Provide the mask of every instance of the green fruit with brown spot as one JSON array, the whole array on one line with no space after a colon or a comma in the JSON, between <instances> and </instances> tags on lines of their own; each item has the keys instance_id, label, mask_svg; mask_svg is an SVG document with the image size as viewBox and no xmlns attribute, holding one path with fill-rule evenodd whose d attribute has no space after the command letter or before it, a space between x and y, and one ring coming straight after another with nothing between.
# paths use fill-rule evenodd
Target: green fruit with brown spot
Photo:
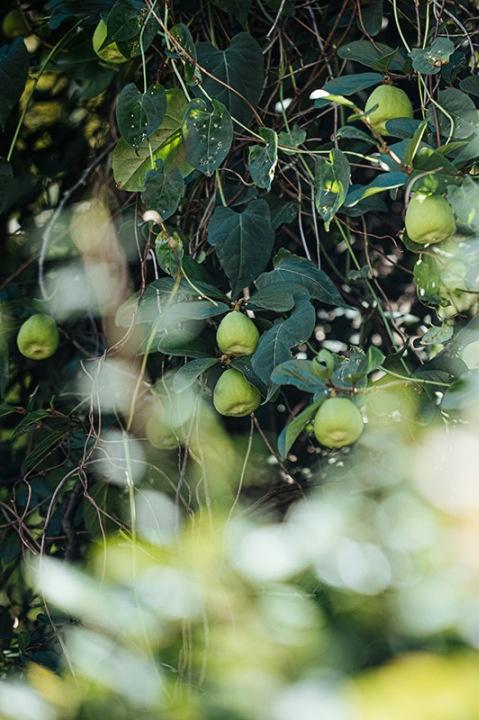
<instances>
[{"instance_id":1,"label":"green fruit with brown spot","mask_svg":"<svg viewBox=\"0 0 479 720\"><path fill-rule=\"evenodd\" d=\"M253 321L246 315L238 311L231 311L221 321L217 330L216 339L218 347L222 353L231 356L240 356L251 355L256 349L259 339L259 332Z\"/></svg>"},{"instance_id":2,"label":"green fruit with brown spot","mask_svg":"<svg viewBox=\"0 0 479 720\"><path fill-rule=\"evenodd\" d=\"M213 403L217 411L221 414L227 416L239 417L246 416L253 412L261 404L261 396L258 390L244 377L242 373L235 369L227 369L220 377L215 387L213 397Z\"/></svg>"},{"instance_id":3,"label":"green fruit with brown spot","mask_svg":"<svg viewBox=\"0 0 479 720\"><path fill-rule=\"evenodd\" d=\"M314 431L316 438L320 444L328 448L341 448L345 446L350 445L357 441L363 432L364 422L361 413L353 402L346 398L340 398L334 397L324 401L317 412L314 421Z\"/></svg>"},{"instance_id":4,"label":"green fruit with brown spot","mask_svg":"<svg viewBox=\"0 0 479 720\"><path fill-rule=\"evenodd\" d=\"M116 42L112 42L104 46L103 45L107 36L107 24L101 19L95 30L92 41L94 51L99 57L107 63L116 64L121 64L127 62L128 60L121 52Z\"/></svg>"},{"instance_id":5,"label":"green fruit with brown spot","mask_svg":"<svg viewBox=\"0 0 479 720\"><path fill-rule=\"evenodd\" d=\"M24 322L20 328L17 337L17 345L19 350L25 357L35 360L42 360L51 357L57 350L59 343L59 335L57 326L55 320L49 315L40 313L33 315Z\"/></svg>"},{"instance_id":6,"label":"green fruit with brown spot","mask_svg":"<svg viewBox=\"0 0 479 720\"><path fill-rule=\"evenodd\" d=\"M454 233L456 228L453 210L451 206L443 196L430 196L419 193L412 197L407 208L405 219L405 226L408 237L414 242L420 244L431 244L441 242L447 239Z\"/></svg>"},{"instance_id":7,"label":"green fruit with brown spot","mask_svg":"<svg viewBox=\"0 0 479 720\"><path fill-rule=\"evenodd\" d=\"M413 107L409 98L405 92L399 88L389 85L381 85L374 90L370 95L365 106L365 111L372 126L375 131L382 135L389 135L385 124L390 120L402 118L413 119Z\"/></svg>"}]
</instances>

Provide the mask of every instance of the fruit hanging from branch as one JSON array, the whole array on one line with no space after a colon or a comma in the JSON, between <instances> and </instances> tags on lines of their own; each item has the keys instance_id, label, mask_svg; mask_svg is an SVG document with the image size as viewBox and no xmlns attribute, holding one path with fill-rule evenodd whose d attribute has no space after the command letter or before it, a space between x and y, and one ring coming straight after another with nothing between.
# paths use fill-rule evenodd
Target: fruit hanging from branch
<instances>
[{"instance_id":1,"label":"fruit hanging from branch","mask_svg":"<svg viewBox=\"0 0 479 720\"><path fill-rule=\"evenodd\" d=\"M239 417L246 416L253 412L261 403L261 396L259 392L244 376L240 371L230 368L221 375L214 389L213 402L216 409L220 414L227 416Z\"/></svg>"}]
</instances>

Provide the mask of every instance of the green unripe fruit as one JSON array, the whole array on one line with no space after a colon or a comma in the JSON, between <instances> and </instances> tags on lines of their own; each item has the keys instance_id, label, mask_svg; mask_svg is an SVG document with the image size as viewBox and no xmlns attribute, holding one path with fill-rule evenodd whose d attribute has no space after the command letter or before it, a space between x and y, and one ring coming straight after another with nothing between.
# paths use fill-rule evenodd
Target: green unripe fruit
<instances>
[{"instance_id":1,"label":"green unripe fruit","mask_svg":"<svg viewBox=\"0 0 479 720\"><path fill-rule=\"evenodd\" d=\"M335 398L326 399L319 408L314 420L314 432L317 440L324 446L330 448L340 448L352 444L358 440L363 431L364 424L362 416L355 404L350 400L346 398Z\"/></svg>"},{"instance_id":2,"label":"green unripe fruit","mask_svg":"<svg viewBox=\"0 0 479 720\"><path fill-rule=\"evenodd\" d=\"M405 219L405 226L408 237L414 242L420 244L437 243L446 240L454 233L456 228L453 210L447 200L441 196L428 196L421 193L413 196L407 208Z\"/></svg>"},{"instance_id":3,"label":"green unripe fruit","mask_svg":"<svg viewBox=\"0 0 479 720\"><path fill-rule=\"evenodd\" d=\"M258 390L244 377L242 373L235 369L227 369L220 377L215 387L213 397L213 403L217 411L221 414L227 416L241 417L248 415L256 409L261 404L261 396Z\"/></svg>"},{"instance_id":4,"label":"green unripe fruit","mask_svg":"<svg viewBox=\"0 0 479 720\"><path fill-rule=\"evenodd\" d=\"M314 374L324 380L330 379L334 370L335 363L334 356L331 352L326 349L322 349L312 361L312 370Z\"/></svg>"},{"instance_id":5,"label":"green unripe fruit","mask_svg":"<svg viewBox=\"0 0 479 720\"><path fill-rule=\"evenodd\" d=\"M107 28L106 23L101 19L95 30L92 42L95 53L103 60L108 63L119 64L127 62L128 60L121 52L116 42L113 42L103 47L102 46L107 36Z\"/></svg>"},{"instance_id":6,"label":"green unripe fruit","mask_svg":"<svg viewBox=\"0 0 479 720\"><path fill-rule=\"evenodd\" d=\"M40 360L48 358L54 354L58 347L59 343L59 334L55 320L50 316L46 314L35 314L26 320L21 326L17 336L17 345L19 350L25 357L35 360Z\"/></svg>"},{"instance_id":7,"label":"green unripe fruit","mask_svg":"<svg viewBox=\"0 0 479 720\"><path fill-rule=\"evenodd\" d=\"M4 18L2 24L2 32L5 37L12 39L23 36L24 37L28 36L30 32L26 24L22 13L16 9L12 9Z\"/></svg>"},{"instance_id":8,"label":"green unripe fruit","mask_svg":"<svg viewBox=\"0 0 479 720\"><path fill-rule=\"evenodd\" d=\"M402 118L413 118L413 108L408 96L403 90L389 85L381 85L373 91L366 102L365 109L372 126L374 130L382 135L387 135L389 134L386 128L386 122L390 120Z\"/></svg>"},{"instance_id":9,"label":"green unripe fruit","mask_svg":"<svg viewBox=\"0 0 479 720\"><path fill-rule=\"evenodd\" d=\"M170 426L165 423L163 419L154 412L153 411L146 421L145 428L146 437L152 446L159 449L169 449L176 448L180 442Z\"/></svg>"},{"instance_id":10,"label":"green unripe fruit","mask_svg":"<svg viewBox=\"0 0 479 720\"><path fill-rule=\"evenodd\" d=\"M238 356L251 355L255 350L257 346L259 338L259 332L253 321L246 315L238 311L232 311L223 318L218 327L216 337L217 345L222 353L232 356Z\"/></svg>"}]
</instances>

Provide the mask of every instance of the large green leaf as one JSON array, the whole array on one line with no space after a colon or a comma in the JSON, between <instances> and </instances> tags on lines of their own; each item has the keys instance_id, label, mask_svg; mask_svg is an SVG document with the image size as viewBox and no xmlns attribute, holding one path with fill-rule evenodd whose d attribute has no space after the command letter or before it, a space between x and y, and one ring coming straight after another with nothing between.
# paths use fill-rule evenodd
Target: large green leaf
<instances>
[{"instance_id":1,"label":"large green leaf","mask_svg":"<svg viewBox=\"0 0 479 720\"><path fill-rule=\"evenodd\" d=\"M439 116L441 134L445 137L450 137L457 140L465 139L479 132L479 119L478 112L473 102L466 94L455 88L448 88L438 93L437 104L437 113ZM432 108L429 113L430 124L434 124L435 115ZM452 127L450 118L454 121Z\"/></svg>"},{"instance_id":2,"label":"large green leaf","mask_svg":"<svg viewBox=\"0 0 479 720\"><path fill-rule=\"evenodd\" d=\"M428 48L415 48L411 50L409 54L411 58L413 69L419 73L431 75L436 74L440 72L443 64L448 63L450 57L453 53L455 49L453 42L447 38L443 37L439 37L434 40Z\"/></svg>"},{"instance_id":3,"label":"large green leaf","mask_svg":"<svg viewBox=\"0 0 479 720\"><path fill-rule=\"evenodd\" d=\"M350 183L350 176L351 172L349 163L343 152L337 149L332 149L329 155L329 161L322 157L318 157L316 162L315 181L315 203L317 211L324 221L326 230L328 230L332 219L345 201Z\"/></svg>"},{"instance_id":4,"label":"large green leaf","mask_svg":"<svg viewBox=\"0 0 479 720\"><path fill-rule=\"evenodd\" d=\"M121 135L128 145L137 149L155 131L161 126L166 110L166 97L164 89L160 86L152 86L146 93L141 93L134 83L128 83L122 90L118 98L116 112L117 123Z\"/></svg>"},{"instance_id":5,"label":"large green leaf","mask_svg":"<svg viewBox=\"0 0 479 720\"><path fill-rule=\"evenodd\" d=\"M150 147L153 160L162 159L166 172L176 167L181 171L183 176L187 176L192 170L187 160L181 132L183 117L187 102L181 90L173 89L166 91L167 106L163 122L158 130L136 150L132 148L122 139L117 144L112 155L112 163L114 178L120 188L133 192L143 191L147 172L154 169L151 164Z\"/></svg>"},{"instance_id":6,"label":"large green leaf","mask_svg":"<svg viewBox=\"0 0 479 720\"><path fill-rule=\"evenodd\" d=\"M278 160L278 137L275 131L267 128L260 128L259 133L263 138L266 144L249 146L248 167L253 181L257 187L269 191L274 177L275 170Z\"/></svg>"},{"instance_id":7,"label":"large green leaf","mask_svg":"<svg viewBox=\"0 0 479 720\"><path fill-rule=\"evenodd\" d=\"M233 138L233 126L230 114L225 106L217 100L213 100L211 104L201 99L194 99L189 104L186 110L183 125L183 135L188 162L205 175L209 176L218 168L229 152Z\"/></svg>"},{"instance_id":8,"label":"large green leaf","mask_svg":"<svg viewBox=\"0 0 479 720\"><path fill-rule=\"evenodd\" d=\"M389 173L385 173L376 177L372 182L364 186L356 186L351 189L347 196L345 203L346 207L352 207L364 199L373 195L395 188L404 186L408 180L408 175L400 172L393 172Z\"/></svg>"},{"instance_id":9,"label":"large green leaf","mask_svg":"<svg viewBox=\"0 0 479 720\"><path fill-rule=\"evenodd\" d=\"M311 361L307 360L292 359L287 361L276 367L273 371L271 378L272 382L279 385L292 385L303 391L313 394L325 387L323 382L318 376L314 374Z\"/></svg>"},{"instance_id":10,"label":"large green leaf","mask_svg":"<svg viewBox=\"0 0 479 720\"><path fill-rule=\"evenodd\" d=\"M280 284L284 289L289 288L289 292L296 293L306 291L310 297L330 305L341 307L349 307L343 300L335 286L325 272L319 269L311 262L305 258L301 258L282 249L274 260L275 269L259 276L255 284L261 292L266 288Z\"/></svg>"},{"instance_id":11,"label":"large green leaf","mask_svg":"<svg viewBox=\"0 0 479 720\"><path fill-rule=\"evenodd\" d=\"M4 129L6 121L10 113L20 98L26 83L28 75L29 61L28 53L23 39L19 38L10 45L6 45L0 48L0 127Z\"/></svg>"},{"instance_id":12,"label":"large green leaf","mask_svg":"<svg viewBox=\"0 0 479 720\"><path fill-rule=\"evenodd\" d=\"M147 173L145 180L145 189L142 195L142 199L148 209L156 210L163 221L167 219L175 213L182 198L184 191L184 181L181 173L178 168L172 168L169 172L165 172L164 165L161 160L156 160L157 168Z\"/></svg>"},{"instance_id":13,"label":"large green leaf","mask_svg":"<svg viewBox=\"0 0 479 720\"><path fill-rule=\"evenodd\" d=\"M272 373L275 367L291 358L291 348L309 339L314 329L316 313L306 294L297 297L295 307L289 318L277 322L265 333L261 337L257 348L252 358L252 365L255 372L264 383L269 385L272 379Z\"/></svg>"},{"instance_id":14,"label":"large green leaf","mask_svg":"<svg viewBox=\"0 0 479 720\"><path fill-rule=\"evenodd\" d=\"M274 232L271 224L269 207L264 200L256 200L249 203L245 210L239 213L229 208L217 207L208 227L208 241L215 248L217 256L231 284L233 297L238 296L242 289L248 286L266 266L270 258L274 241Z\"/></svg>"},{"instance_id":15,"label":"large green leaf","mask_svg":"<svg viewBox=\"0 0 479 720\"><path fill-rule=\"evenodd\" d=\"M205 76L203 86L208 95L222 102L229 110L232 116L244 123L249 121L252 111L248 103L255 109L261 96L264 78L264 61L260 46L255 39L245 31L234 36L229 46L223 52L206 42L197 43L197 55L200 66L205 68L214 78Z\"/></svg>"},{"instance_id":16,"label":"large green leaf","mask_svg":"<svg viewBox=\"0 0 479 720\"><path fill-rule=\"evenodd\" d=\"M306 425L314 416L321 403L320 401L313 403L305 408L305 409L289 423L285 427L280 434L278 438L278 450L281 456L286 457L290 449L303 430Z\"/></svg>"},{"instance_id":17,"label":"large green leaf","mask_svg":"<svg viewBox=\"0 0 479 720\"><path fill-rule=\"evenodd\" d=\"M176 392L181 392L187 389L207 370L219 362L218 358L210 357L208 358L200 358L191 361L179 368L175 375L173 383L173 387Z\"/></svg>"},{"instance_id":18,"label":"large green leaf","mask_svg":"<svg viewBox=\"0 0 479 720\"><path fill-rule=\"evenodd\" d=\"M405 65L405 61L401 54L395 49L389 46L379 42L372 43L364 40L358 40L340 47L337 52L338 56L343 59L357 62L361 64L379 71L387 69L403 71Z\"/></svg>"},{"instance_id":19,"label":"large green leaf","mask_svg":"<svg viewBox=\"0 0 479 720\"><path fill-rule=\"evenodd\" d=\"M113 5L106 19L107 33L103 46L107 45L112 42L116 42L121 53L126 57L133 57L141 54L141 44L144 51L148 48L155 36L158 28L157 22L153 15L148 14L148 10L143 0L116 0Z\"/></svg>"}]
</instances>

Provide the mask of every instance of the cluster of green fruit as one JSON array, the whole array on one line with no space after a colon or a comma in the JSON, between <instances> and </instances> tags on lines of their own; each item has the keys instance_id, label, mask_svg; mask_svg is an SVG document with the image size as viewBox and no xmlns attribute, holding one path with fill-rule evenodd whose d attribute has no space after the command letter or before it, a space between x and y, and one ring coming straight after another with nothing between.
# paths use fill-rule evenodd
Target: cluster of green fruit
<instances>
[{"instance_id":1,"label":"cluster of green fruit","mask_svg":"<svg viewBox=\"0 0 479 720\"><path fill-rule=\"evenodd\" d=\"M456 227L453 209L443 196L418 193L413 195L406 210L405 225L408 237L415 243L422 245L438 243L446 240L454 234ZM367 120L374 131L381 135L390 135L387 126L387 121L402 119L412 119L414 114L412 103L406 93L399 88L389 85L381 85L373 91L366 102L365 109Z\"/></svg>"},{"instance_id":2,"label":"cluster of green fruit","mask_svg":"<svg viewBox=\"0 0 479 720\"><path fill-rule=\"evenodd\" d=\"M321 405L316 413L312 426L315 437L321 445L330 448L339 448L352 444L358 440L364 428L363 418L358 408L349 398L329 397ZM213 401L216 410L222 415L238 417L246 416L258 408L261 402L260 392L239 371L231 367L223 372L214 388ZM233 310L224 317L218 326L216 338L218 347L226 361L231 358L250 355L255 351L259 338L258 328L250 318L238 310ZM322 350L313 361L313 372L326 381L330 380L334 367L334 357L326 350Z\"/></svg>"}]
</instances>

